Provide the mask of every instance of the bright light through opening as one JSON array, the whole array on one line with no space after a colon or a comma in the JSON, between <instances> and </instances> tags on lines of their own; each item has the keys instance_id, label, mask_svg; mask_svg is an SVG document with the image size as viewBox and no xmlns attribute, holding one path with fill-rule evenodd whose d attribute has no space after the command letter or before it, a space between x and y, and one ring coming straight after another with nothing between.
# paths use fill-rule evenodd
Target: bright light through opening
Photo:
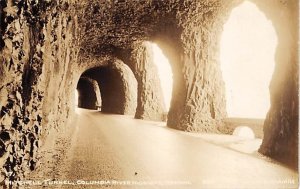
<instances>
[{"instance_id":1,"label":"bright light through opening","mask_svg":"<svg viewBox=\"0 0 300 189\"><path fill-rule=\"evenodd\" d=\"M170 64L168 60L164 55L161 49L154 43L150 43L153 51L153 60L154 62L157 67L163 94L165 104L166 108L166 111L169 111L170 104L172 95L173 77L173 76Z\"/></svg>"},{"instance_id":2,"label":"bright light through opening","mask_svg":"<svg viewBox=\"0 0 300 189\"><path fill-rule=\"evenodd\" d=\"M227 108L228 116L232 117L265 118L265 117L270 105L269 88L269 84L274 70L275 62L275 51L277 43L277 37L273 25L257 7L252 3L246 1L234 9L233 10L227 22L224 26L224 30L221 41L221 52L220 56L221 60L221 66L226 88Z\"/></svg>"}]
</instances>

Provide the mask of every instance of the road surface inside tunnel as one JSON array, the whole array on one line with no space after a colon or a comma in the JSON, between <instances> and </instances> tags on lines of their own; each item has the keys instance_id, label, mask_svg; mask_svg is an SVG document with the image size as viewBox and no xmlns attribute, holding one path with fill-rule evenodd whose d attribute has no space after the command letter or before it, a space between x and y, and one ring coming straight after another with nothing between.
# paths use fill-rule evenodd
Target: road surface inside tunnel
<instances>
[{"instance_id":1,"label":"road surface inside tunnel","mask_svg":"<svg viewBox=\"0 0 300 189\"><path fill-rule=\"evenodd\" d=\"M193 189L206 188L297 188L298 178L297 173L260 155L255 151L259 146L261 139L257 144L257 140L244 140L234 136L211 134L186 133L165 127L162 122L156 122L137 120L129 116L104 114L94 111L81 109L77 109L77 120L72 126L73 130L69 139L70 145L61 144L59 152L64 151L65 155L60 157L51 169L55 174L51 176L57 181L67 180L76 185L53 185L53 187L70 188L145 188L189 188ZM44 179L50 176L46 174L48 168L42 157L40 167L32 174ZM112 183L105 186L93 181L109 181ZM131 181L131 183L124 183L120 181Z\"/></svg>"}]
</instances>

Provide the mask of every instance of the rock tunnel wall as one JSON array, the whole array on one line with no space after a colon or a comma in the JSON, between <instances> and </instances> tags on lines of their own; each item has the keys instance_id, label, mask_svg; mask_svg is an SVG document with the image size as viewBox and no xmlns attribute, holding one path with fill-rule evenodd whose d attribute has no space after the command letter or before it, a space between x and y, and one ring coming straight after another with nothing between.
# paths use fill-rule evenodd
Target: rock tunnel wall
<instances>
[{"instance_id":1,"label":"rock tunnel wall","mask_svg":"<svg viewBox=\"0 0 300 189\"><path fill-rule=\"evenodd\" d=\"M78 107L81 108L97 110L99 106L100 108L101 106L101 99L99 86L97 82L98 81L93 80L89 78L81 77L78 82L77 88L78 94Z\"/></svg>"},{"instance_id":2,"label":"rock tunnel wall","mask_svg":"<svg viewBox=\"0 0 300 189\"><path fill-rule=\"evenodd\" d=\"M95 10L92 14L109 19L99 20L90 20L81 26L87 29L86 41L93 41L103 48L99 49L90 47L93 43L82 45L94 50L90 54L107 51L118 56L123 57L134 52L135 48L131 41L137 44L147 40L161 40L162 49L171 60L174 77L173 97L168 117L168 126L174 128L187 131L202 131L207 132L221 130L222 126L222 119L226 117L224 91L224 85L221 74L219 59L220 38L222 33L222 28L232 9L242 1L238 0L226 1L217 0L209 1L149 1L134 4L130 1L114 4L106 3L101 6L97 3L92 3L88 10ZM298 60L296 55L297 41L296 33L298 25L297 20L297 13L298 1L294 0L289 1L273 0L251 0L271 19L278 35L279 41L276 56L276 67L270 87L272 105L265 123L264 130L265 139L260 151L272 157L290 155L295 163L296 155L295 149L297 143L298 123L297 119L298 115L298 100L295 96L298 92ZM95 30L91 24L108 25L105 31ZM114 31L113 36L107 36L101 32ZM122 16L117 10L124 12ZM292 76L292 80L288 79L288 75ZM144 102L137 107L143 107ZM152 16L141 17L146 14ZM294 148L287 148L289 144ZM129 26L123 23L131 23ZM283 157L285 164L287 159ZM118 36L117 40L113 37ZM97 33L96 37L93 32Z\"/></svg>"},{"instance_id":3,"label":"rock tunnel wall","mask_svg":"<svg viewBox=\"0 0 300 189\"><path fill-rule=\"evenodd\" d=\"M74 24L76 21L76 17L73 13L72 5L64 1L35 1L31 0L19 1L13 1L9 0L0 2L1 25L0 50L0 74L1 78L0 83L0 124L1 128L0 137L0 166L2 166L0 180L2 186L4 180L16 180L20 179L27 173L35 168L37 161L37 151L42 143L42 138L47 135L49 128L56 127L65 124L68 113L69 106L64 98L64 87L68 84L66 77L70 63L76 56L75 51L71 50L75 45L73 40Z\"/></svg>"},{"instance_id":4,"label":"rock tunnel wall","mask_svg":"<svg viewBox=\"0 0 300 189\"><path fill-rule=\"evenodd\" d=\"M138 98L137 107L135 115L135 118L141 119L156 120L162 121L165 110L165 107L163 99L161 86L156 67L153 61L153 56L151 52L150 45L148 42L141 42L143 43L134 44L133 50L131 52L129 60L127 60L137 79L138 87Z\"/></svg>"},{"instance_id":5,"label":"rock tunnel wall","mask_svg":"<svg viewBox=\"0 0 300 189\"><path fill-rule=\"evenodd\" d=\"M158 88L159 82L153 68L150 64L151 58L147 58L145 41L155 41L161 46L163 51L169 59L171 64L174 76L172 101L168 116L168 126L177 129L195 132L200 131L217 132L217 125L222 125L222 119L226 117L224 91L224 85L218 60L218 33L223 29L220 27L214 29L216 18L215 14L220 11L220 1L210 1L196 2L198 1L173 2L159 1L161 8L153 11L148 19L157 25L153 26L152 22L144 32L148 32L144 38L143 37L131 44L120 45L116 42L114 50L117 56L124 60L131 67L137 78L139 87L138 110L136 114L136 118L160 120L164 109L161 96ZM147 12L148 6L143 4ZM128 36L124 35L124 40L128 39ZM144 73L138 69L145 69ZM128 49L123 51L119 49ZM161 15L163 19L159 19ZM143 6L139 4L137 6Z\"/></svg>"},{"instance_id":6,"label":"rock tunnel wall","mask_svg":"<svg viewBox=\"0 0 300 189\"><path fill-rule=\"evenodd\" d=\"M298 44L299 38L299 21L298 17L299 13L299 2L295 0L289 1L276 1L271 7L266 2L254 1L272 22L277 33L278 37L278 45L276 50L275 59L276 63L274 73L269 87L270 91L271 107L264 123L264 137L263 142L259 150L261 153L276 159L295 169L298 169L298 142L299 120L299 54L298 56L299 50Z\"/></svg>"},{"instance_id":7,"label":"rock tunnel wall","mask_svg":"<svg viewBox=\"0 0 300 189\"><path fill-rule=\"evenodd\" d=\"M108 66L96 68L86 71L83 76L91 78L97 81L99 85L101 93L102 104L101 111L107 113L111 113L132 115L135 113L137 104L137 82L132 72L129 67L125 65L122 61L116 60L118 61L112 61Z\"/></svg>"},{"instance_id":8,"label":"rock tunnel wall","mask_svg":"<svg viewBox=\"0 0 300 189\"><path fill-rule=\"evenodd\" d=\"M196 2L188 1L186 5L190 8L177 13L178 24L181 28L180 33L173 36L173 39L168 39L164 33L163 37L166 48L166 54L170 54L169 57L173 57L172 63L174 78L174 90L172 102L168 117L168 126L174 128L186 131L195 132L217 132L217 127L222 125L222 119L226 116L224 91L224 84L220 68L219 58L219 48L218 50L220 36L219 33L223 30L215 24L217 20L217 15L220 9L220 1L210 1ZM169 49L173 48L177 50ZM177 31L173 29L172 31Z\"/></svg>"},{"instance_id":9,"label":"rock tunnel wall","mask_svg":"<svg viewBox=\"0 0 300 189\"><path fill-rule=\"evenodd\" d=\"M74 91L83 68L92 68L96 65L109 65L108 60L119 58L132 69L138 83L138 104L136 117L146 119L160 119L163 108L159 94L154 92L158 86L150 59L144 41L157 41L160 46L171 62L174 77L173 96L168 117L168 126L176 129L195 132L195 131L214 132L222 125L222 119L226 117L224 91L224 84L221 77L219 61L219 43L223 24L232 7L242 1L236 0L229 1L213 0L196 1L192 0L148 1L84 1L75 5L76 2L64 0L56 1L36 1L32 0L16 1L7 0L0 3L0 21L1 25L0 50L0 123L1 127L0 138L0 164L3 168L0 180L18 180L35 167L37 160L36 153L47 133L65 126L71 118L74 106ZM253 0L272 22L277 32L279 41L276 56L276 67L270 87L271 99L271 107L264 125L264 139L260 152L295 167L297 163L298 125L298 46L298 0ZM115 79L122 80L121 88L131 92L134 81L126 77L125 70L117 64L111 65ZM122 104L121 113L135 113L134 102L130 100L130 105ZM81 60L77 62L77 54ZM121 102L126 102L125 96ZM130 99L136 98L133 94Z\"/></svg>"}]
</instances>

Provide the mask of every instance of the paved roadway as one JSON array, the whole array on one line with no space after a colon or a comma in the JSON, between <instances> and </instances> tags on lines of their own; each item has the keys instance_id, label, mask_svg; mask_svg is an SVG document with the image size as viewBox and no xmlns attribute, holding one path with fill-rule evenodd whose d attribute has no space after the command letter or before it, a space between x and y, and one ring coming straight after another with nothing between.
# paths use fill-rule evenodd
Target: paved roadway
<instances>
[{"instance_id":1,"label":"paved roadway","mask_svg":"<svg viewBox=\"0 0 300 189\"><path fill-rule=\"evenodd\" d=\"M70 148L68 148L66 157L56 169L62 175L60 179L66 179L79 184L74 186L65 185L61 188L101 188L98 182L93 185L84 184L79 180L88 181L96 181L107 180L111 182L118 181L133 181L137 183L126 183L129 185L103 185L102 188L137 188L141 189L156 188L174 188L182 189L187 188L191 189L208 188L284 188L284 189L296 187L298 175L293 171L278 164L271 162L266 158L260 156L256 153L247 153L243 149L241 141L231 138L227 139L234 136L216 136L214 141L214 135L208 135L188 134L165 127L160 123L133 119L128 116L101 114L103 113L78 109L78 121L73 125L75 130L72 135L71 144ZM252 144L250 140L248 144Z\"/></svg>"}]
</instances>

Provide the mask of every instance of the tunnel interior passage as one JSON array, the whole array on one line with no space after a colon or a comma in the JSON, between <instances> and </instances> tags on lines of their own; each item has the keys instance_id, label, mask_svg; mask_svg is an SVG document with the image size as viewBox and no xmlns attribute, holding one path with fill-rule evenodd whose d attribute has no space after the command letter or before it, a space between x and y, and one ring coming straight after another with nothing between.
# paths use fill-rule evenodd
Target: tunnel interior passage
<instances>
[{"instance_id":1,"label":"tunnel interior passage","mask_svg":"<svg viewBox=\"0 0 300 189\"><path fill-rule=\"evenodd\" d=\"M95 110L100 108L101 106L101 101L100 90L97 81L94 80L86 77L81 77L78 82L77 86L78 98L78 107L81 108L89 109L93 109Z\"/></svg>"},{"instance_id":2,"label":"tunnel interior passage","mask_svg":"<svg viewBox=\"0 0 300 189\"><path fill-rule=\"evenodd\" d=\"M219 128L223 128L226 117L226 105L225 88L230 89L226 76L234 76L232 82L238 81L237 97L233 96L232 100L239 99L237 113L250 110L256 112L269 109L260 107L261 103L250 95L254 92L262 92L261 88L251 88L265 81L263 89L270 97L271 105L265 118L263 129L263 142L258 152L298 169L299 91L299 18L299 0L250 0L255 4L254 9L246 10L242 9L241 13L250 13L247 18L235 25L240 28L239 32L228 32L225 22L244 4L244 0L210 0L194 1L190 0L106 1L93 0L73 1L66 0L54 1L28 1L1 1L0 6L0 124L1 128L0 135L0 183L24 180L25 175L39 164L39 152L46 139L52 140L56 132L67 131L74 118L74 95L80 76L96 80L101 92L103 112L135 115L137 119L161 120L164 109L156 74L146 41L155 41L170 60L174 76L172 100L167 121L167 127L189 132L210 132L219 133ZM79 87L81 103L86 102L88 107L93 108L97 105L93 87L88 83L81 86L80 80ZM274 42L266 42L273 45L270 49L262 44L275 33L265 33L265 27L274 27L278 38L274 64L267 59L260 59L266 54L274 60ZM222 31L230 35L224 48L220 48ZM220 67L220 54L226 55L229 60L221 63L228 71ZM229 116L256 117L256 114L233 114L229 111ZM273 80L259 80L260 76L270 76L271 72ZM256 19L256 12L263 12L263 19ZM239 57L237 53L241 53L245 59L230 61ZM245 34L247 41L239 37ZM247 19L252 25L245 26ZM270 64L275 65L273 74ZM245 46L235 46L235 42ZM249 64L245 65L247 59L251 60ZM174 146L181 141L176 139ZM267 96L262 102L269 101ZM259 49L258 54L251 53ZM227 108L234 107L227 103ZM225 84L222 75L222 69L224 74ZM261 34L264 37L255 37ZM250 58L246 55L251 52ZM235 47L232 52L230 47Z\"/></svg>"},{"instance_id":3,"label":"tunnel interior passage","mask_svg":"<svg viewBox=\"0 0 300 189\"><path fill-rule=\"evenodd\" d=\"M227 22L225 23L221 41L221 66L225 83L226 90L227 112L229 117L258 118L265 118L266 114L270 107L270 102L269 87L272 75L274 71L275 63L275 52L277 44L277 36L271 21L267 19L263 12L261 12L255 4L245 1L237 7L233 9Z\"/></svg>"},{"instance_id":4,"label":"tunnel interior passage","mask_svg":"<svg viewBox=\"0 0 300 189\"><path fill-rule=\"evenodd\" d=\"M115 62L108 66L93 68L88 70L82 74L84 77L88 77L94 79L98 84L100 88L101 94L101 101L102 99L101 107L101 111L105 113L123 114L132 115L135 113L137 104L137 83L135 78L132 72L129 67L122 62Z\"/></svg>"}]
</instances>

